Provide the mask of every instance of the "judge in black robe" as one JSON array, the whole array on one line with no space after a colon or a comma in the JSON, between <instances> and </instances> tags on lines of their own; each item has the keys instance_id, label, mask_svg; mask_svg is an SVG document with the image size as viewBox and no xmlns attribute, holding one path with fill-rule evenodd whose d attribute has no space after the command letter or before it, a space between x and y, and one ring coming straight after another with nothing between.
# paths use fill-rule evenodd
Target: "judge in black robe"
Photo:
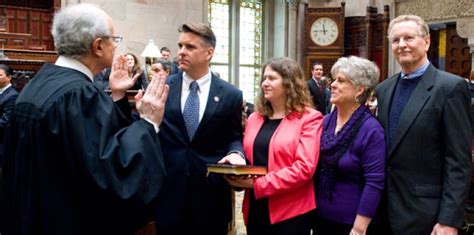
<instances>
[{"instance_id":1,"label":"judge in black robe","mask_svg":"<svg viewBox=\"0 0 474 235\"><path fill-rule=\"evenodd\" d=\"M27 85L18 98L7 132L3 169L6 195L4 212L7 227L5 234L20 234L29 235L40 234L51 235L132 234L148 221L150 204L159 192L165 172L155 125L160 123L146 108L151 108L157 115L161 115L165 99L154 99L148 90L143 96L137 110L148 115L149 120L142 119L132 123L125 114L130 114L129 105L125 95L114 103L110 96L92 83L92 74L103 69L87 63L91 54L79 59L61 55L55 65L47 63ZM101 58L109 44L115 46L111 39L95 38L92 44L91 55L99 64L112 58ZM114 94L113 80L121 74L127 74L124 69L125 60L123 56L117 59L113 66L110 78L113 98ZM164 75L149 85L155 93L166 93ZM132 80L128 86L134 85Z\"/></svg>"}]
</instances>

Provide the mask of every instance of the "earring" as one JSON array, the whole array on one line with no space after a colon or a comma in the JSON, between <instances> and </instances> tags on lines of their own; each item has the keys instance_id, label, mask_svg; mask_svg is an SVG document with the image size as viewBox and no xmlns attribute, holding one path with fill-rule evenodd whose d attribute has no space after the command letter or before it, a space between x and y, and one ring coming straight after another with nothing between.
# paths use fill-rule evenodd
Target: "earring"
<instances>
[{"instance_id":1,"label":"earring","mask_svg":"<svg viewBox=\"0 0 474 235\"><path fill-rule=\"evenodd\" d=\"M358 103L359 103L359 98L357 97L355 97L355 102Z\"/></svg>"}]
</instances>

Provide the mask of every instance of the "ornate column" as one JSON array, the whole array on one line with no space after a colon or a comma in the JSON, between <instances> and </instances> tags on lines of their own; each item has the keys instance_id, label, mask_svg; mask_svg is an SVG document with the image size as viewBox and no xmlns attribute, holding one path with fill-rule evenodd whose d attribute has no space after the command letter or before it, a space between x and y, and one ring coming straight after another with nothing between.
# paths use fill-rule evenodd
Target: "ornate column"
<instances>
[{"instance_id":1,"label":"ornate column","mask_svg":"<svg viewBox=\"0 0 474 235\"><path fill-rule=\"evenodd\" d=\"M288 46L287 37L287 23L286 0L274 0L274 10L273 27L273 33L274 31L273 55L269 55L272 57L276 57L287 56L287 50Z\"/></svg>"},{"instance_id":2,"label":"ornate column","mask_svg":"<svg viewBox=\"0 0 474 235\"><path fill-rule=\"evenodd\" d=\"M286 2L288 6L287 10L288 12L288 17L287 21L288 29L287 39L288 43L288 51L287 56L291 58L296 59L297 45L298 24L297 17L297 12L299 0L286 0Z\"/></svg>"},{"instance_id":3,"label":"ornate column","mask_svg":"<svg viewBox=\"0 0 474 235\"><path fill-rule=\"evenodd\" d=\"M304 62L305 64L304 57L305 55L304 50L305 50L304 46L304 42L305 38L304 35L304 31L305 9L308 4L308 0L300 0L298 4L298 8L297 17L298 15L296 27L297 25L297 38L296 45L297 43L296 52L296 59L298 63L303 69L304 67Z\"/></svg>"}]
</instances>

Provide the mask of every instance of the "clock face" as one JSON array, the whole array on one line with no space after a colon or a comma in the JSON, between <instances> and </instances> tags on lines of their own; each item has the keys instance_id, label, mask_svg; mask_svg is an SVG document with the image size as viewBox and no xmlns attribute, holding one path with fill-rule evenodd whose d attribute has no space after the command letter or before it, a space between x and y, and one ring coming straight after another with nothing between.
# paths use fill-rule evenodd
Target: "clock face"
<instances>
[{"instance_id":1,"label":"clock face","mask_svg":"<svg viewBox=\"0 0 474 235\"><path fill-rule=\"evenodd\" d=\"M313 42L320 46L326 46L330 45L335 42L338 37L339 32L338 29L337 23L332 19L328 17L321 17L314 21L310 29L310 36Z\"/></svg>"}]
</instances>

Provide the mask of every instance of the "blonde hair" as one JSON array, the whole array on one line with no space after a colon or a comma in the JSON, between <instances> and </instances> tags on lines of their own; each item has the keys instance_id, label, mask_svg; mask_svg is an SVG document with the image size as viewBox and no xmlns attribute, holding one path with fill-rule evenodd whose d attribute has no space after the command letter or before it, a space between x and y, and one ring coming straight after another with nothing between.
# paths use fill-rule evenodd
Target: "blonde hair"
<instances>
[{"instance_id":1,"label":"blonde hair","mask_svg":"<svg viewBox=\"0 0 474 235\"><path fill-rule=\"evenodd\" d=\"M421 36L425 36L429 35L429 27L425 21L420 17L416 15L400 15L392 20L389 24L388 33L388 37L390 37L393 26L398 23L409 21L415 22L419 27L420 32L419 32Z\"/></svg>"}]
</instances>

